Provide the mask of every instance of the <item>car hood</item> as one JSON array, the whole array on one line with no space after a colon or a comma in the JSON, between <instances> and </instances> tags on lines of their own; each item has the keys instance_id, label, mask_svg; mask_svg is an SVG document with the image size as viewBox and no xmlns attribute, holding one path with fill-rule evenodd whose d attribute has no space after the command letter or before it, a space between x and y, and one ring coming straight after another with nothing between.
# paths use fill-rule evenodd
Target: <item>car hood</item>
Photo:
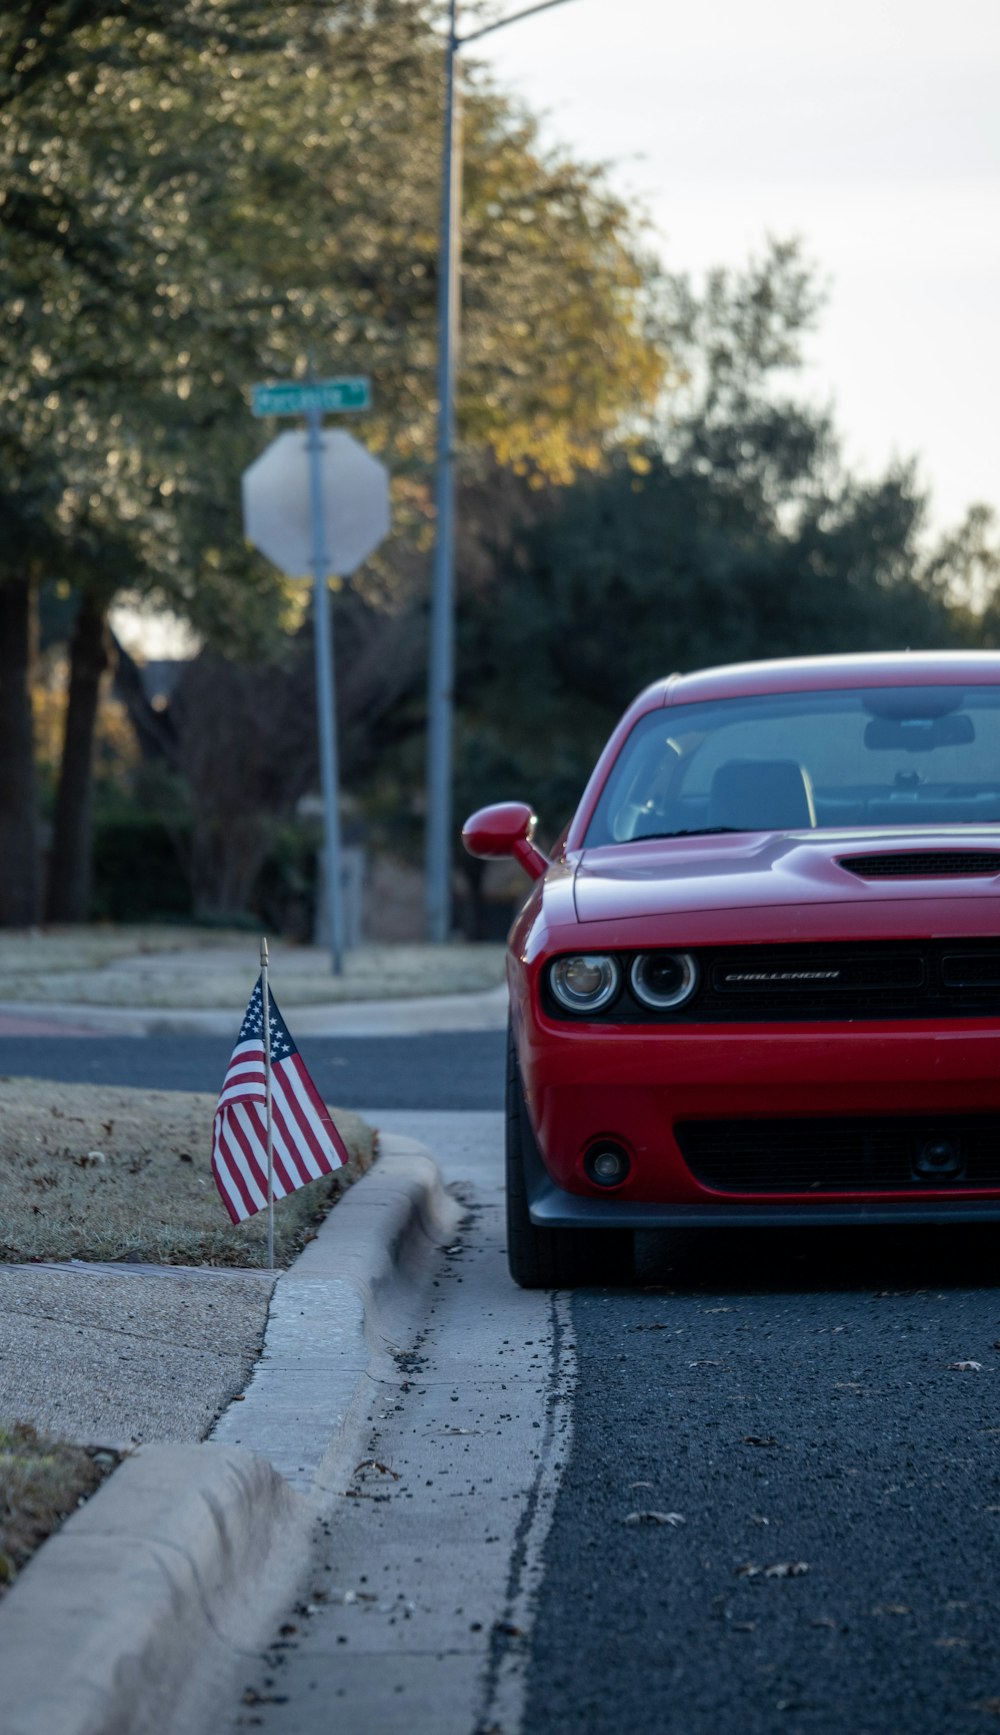
<instances>
[{"instance_id":1,"label":"car hood","mask_svg":"<svg viewBox=\"0 0 1000 1735\"><path fill-rule=\"evenodd\" d=\"M967 900L980 896L997 901L1000 891L1000 828L918 828L794 833L759 833L644 841L584 850L577 859L574 880L575 911L578 922L620 921L650 916L817 905L881 905L939 897ZM875 876L870 871L871 857L918 859L883 862Z\"/></svg>"}]
</instances>

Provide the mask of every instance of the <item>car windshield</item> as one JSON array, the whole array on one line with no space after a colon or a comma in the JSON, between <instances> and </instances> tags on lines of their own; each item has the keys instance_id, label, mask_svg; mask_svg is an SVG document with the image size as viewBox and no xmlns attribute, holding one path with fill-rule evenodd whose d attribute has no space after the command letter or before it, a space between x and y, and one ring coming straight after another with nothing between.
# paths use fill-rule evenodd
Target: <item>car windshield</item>
<instances>
[{"instance_id":1,"label":"car windshield","mask_svg":"<svg viewBox=\"0 0 1000 1735\"><path fill-rule=\"evenodd\" d=\"M1000 687L922 686L750 696L665 707L639 719L613 767L587 831L586 846L725 831L1000 823Z\"/></svg>"}]
</instances>

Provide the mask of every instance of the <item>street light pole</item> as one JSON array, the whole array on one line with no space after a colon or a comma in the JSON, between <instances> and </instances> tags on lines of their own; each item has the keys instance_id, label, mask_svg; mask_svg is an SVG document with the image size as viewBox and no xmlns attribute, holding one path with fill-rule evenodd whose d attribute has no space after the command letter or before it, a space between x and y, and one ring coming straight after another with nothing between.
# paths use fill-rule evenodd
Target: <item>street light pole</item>
<instances>
[{"instance_id":1,"label":"street light pole","mask_svg":"<svg viewBox=\"0 0 1000 1735\"><path fill-rule=\"evenodd\" d=\"M454 651L454 505L455 347L457 339L459 222L461 163L455 100L456 60L459 42L456 32L457 0L450 0L447 37L438 302L438 416L435 485L436 521L431 606L428 715L426 878L427 933L432 943L445 943L450 931L450 857Z\"/></svg>"},{"instance_id":2,"label":"street light pole","mask_svg":"<svg viewBox=\"0 0 1000 1735\"><path fill-rule=\"evenodd\" d=\"M451 800L454 661L454 534L455 384L458 335L461 213L461 137L456 98L456 58L460 47L521 19L569 2L565 0L543 0L459 37L457 33L457 0L449 0L445 64L445 100L438 297L438 412L435 476L436 530L432 580L428 704L426 864L426 910L428 938L435 943L445 943L450 933Z\"/></svg>"}]
</instances>

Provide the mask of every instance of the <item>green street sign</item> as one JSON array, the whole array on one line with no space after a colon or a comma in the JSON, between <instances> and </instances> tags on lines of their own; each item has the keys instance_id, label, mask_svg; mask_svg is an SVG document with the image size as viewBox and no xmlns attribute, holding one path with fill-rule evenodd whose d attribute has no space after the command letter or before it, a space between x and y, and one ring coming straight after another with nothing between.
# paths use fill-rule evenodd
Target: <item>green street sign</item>
<instances>
[{"instance_id":1,"label":"green street sign","mask_svg":"<svg viewBox=\"0 0 1000 1735\"><path fill-rule=\"evenodd\" d=\"M273 385L260 384L252 387L252 412L256 417L304 415L311 411L330 413L365 410L371 403L370 380L364 376L351 376L318 381L285 383Z\"/></svg>"}]
</instances>

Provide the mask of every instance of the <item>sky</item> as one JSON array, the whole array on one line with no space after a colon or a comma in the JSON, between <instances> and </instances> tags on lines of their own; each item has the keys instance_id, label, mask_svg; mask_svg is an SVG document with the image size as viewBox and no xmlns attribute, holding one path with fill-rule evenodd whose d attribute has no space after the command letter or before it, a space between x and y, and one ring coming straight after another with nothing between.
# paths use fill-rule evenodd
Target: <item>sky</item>
<instances>
[{"instance_id":1,"label":"sky","mask_svg":"<svg viewBox=\"0 0 1000 1735\"><path fill-rule=\"evenodd\" d=\"M1000 0L686 0L567 0L563 5L499 30L464 51L489 67L499 83L543 120L543 139L583 160L606 163L614 189L639 200L654 224L652 237L668 269L698 275L716 264L739 266L764 248L767 236L799 235L829 297L818 330L807 342L802 390L814 403L833 404L848 463L861 475L879 474L894 458L917 458L920 482L931 492L931 534L957 523L974 500L1000 505ZM152 656L178 654L175 628L139 623L129 636ZM530 0L495 0L490 15L510 14Z\"/></svg>"},{"instance_id":2,"label":"sky","mask_svg":"<svg viewBox=\"0 0 1000 1735\"><path fill-rule=\"evenodd\" d=\"M917 457L920 481L931 490L934 530L956 523L974 500L1000 507L1000 2L992 0L772 0L700 0L694 5L658 0L569 0L561 6L498 31L464 51L489 66L500 85L543 119L543 138L586 160L607 163L613 188L641 200L654 225L653 241L668 269L698 276L715 264L738 266L763 250L767 236L798 235L828 294L819 329L808 341L803 390L814 402L833 404L849 464L861 474L877 474L894 458ZM495 15L517 11L527 0L498 0Z\"/></svg>"}]
</instances>

